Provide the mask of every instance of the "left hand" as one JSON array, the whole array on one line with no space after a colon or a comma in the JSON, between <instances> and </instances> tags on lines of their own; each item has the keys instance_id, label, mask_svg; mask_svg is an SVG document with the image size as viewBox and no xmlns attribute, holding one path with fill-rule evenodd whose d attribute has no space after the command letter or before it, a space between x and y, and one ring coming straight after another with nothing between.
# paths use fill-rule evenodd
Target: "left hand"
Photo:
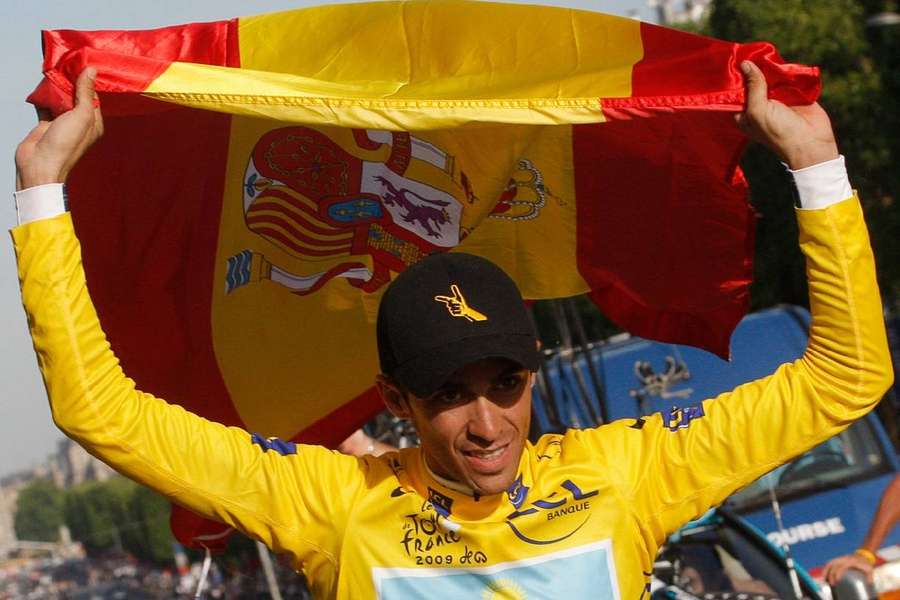
<instances>
[{"instance_id":1,"label":"left hand","mask_svg":"<svg viewBox=\"0 0 900 600\"><path fill-rule=\"evenodd\" d=\"M841 579L848 569L854 569L862 572L870 583L873 579L874 565L864 558L856 554L849 554L831 560L825 566L822 573L822 577L832 586L836 585Z\"/></svg>"},{"instance_id":2,"label":"left hand","mask_svg":"<svg viewBox=\"0 0 900 600\"><path fill-rule=\"evenodd\" d=\"M761 70L750 61L744 61L741 66L746 82L746 110L736 117L737 122L750 138L769 147L781 157L793 171L837 158L839 154L829 117L818 103L805 106L789 107L778 101L769 99L766 80Z\"/></svg>"}]
</instances>

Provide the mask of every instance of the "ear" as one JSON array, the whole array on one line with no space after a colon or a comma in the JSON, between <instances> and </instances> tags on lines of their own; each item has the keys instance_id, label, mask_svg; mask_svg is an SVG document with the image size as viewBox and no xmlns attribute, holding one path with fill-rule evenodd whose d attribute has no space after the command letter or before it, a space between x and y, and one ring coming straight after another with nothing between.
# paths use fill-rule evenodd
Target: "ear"
<instances>
[{"instance_id":1,"label":"ear","mask_svg":"<svg viewBox=\"0 0 900 600\"><path fill-rule=\"evenodd\" d=\"M396 417L402 419L411 420L412 417L407 396L396 384L383 374L379 374L376 378L375 385L385 404L389 411Z\"/></svg>"}]
</instances>

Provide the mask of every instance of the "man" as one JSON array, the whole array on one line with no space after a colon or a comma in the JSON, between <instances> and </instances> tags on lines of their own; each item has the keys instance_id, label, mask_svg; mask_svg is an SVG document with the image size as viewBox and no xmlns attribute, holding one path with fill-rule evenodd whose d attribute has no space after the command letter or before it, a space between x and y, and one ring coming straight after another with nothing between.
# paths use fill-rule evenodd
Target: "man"
<instances>
[{"instance_id":1,"label":"man","mask_svg":"<svg viewBox=\"0 0 900 600\"><path fill-rule=\"evenodd\" d=\"M863 543L854 553L834 558L825 565L822 576L829 584L834 585L839 582L848 569L855 569L861 571L869 581L873 581L874 569L878 561L877 551L900 518L900 474L892 480L883 493L877 510Z\"/></svg>"},{"instance_id":2,"label":"man","mask_svg":"<svg viewBox=\"0 0 900 600\"><path fill-rule=\"evenodd\" d=\"M43 120L16 150L19 226L13 231L24 301L55 421L67 434L126 475L157 490L190 509L233 526L287 555L307 574L315 595L328 598L474 598L643 597L648 591L654 556L667 535L765 472L831 436L873 408L892 380L873 261L858 201L854 198L826 115L818 105L790 108L768 99L763 74L746 62L747 110L737 121L753 138L771 146L792 168L802 207L797 213L808 270L813 322L805 355L772 375L680 412L543 437L535 446L527 442L533 372L537 366L536 339L515 286L496 266L476 257L449 254L426 259L399 276L385 294L377 321L382 374L376 383L391 411L415 423L422 447L374 457L351 458L320 448L264 439L207 421L134 389L109 348L86 289L78 245L58 185L102 130L101 112L93 106L92 69L81 74L75 108L51 123Z\"/></svg>"}]
</instances>

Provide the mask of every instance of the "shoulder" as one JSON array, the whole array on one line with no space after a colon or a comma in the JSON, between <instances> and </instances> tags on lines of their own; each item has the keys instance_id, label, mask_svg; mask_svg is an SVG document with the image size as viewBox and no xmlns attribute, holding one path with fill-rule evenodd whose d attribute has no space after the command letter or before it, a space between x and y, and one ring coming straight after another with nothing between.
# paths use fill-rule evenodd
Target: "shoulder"
<instances>
[{"instance_id":1,"label":"shoulder","mask_svg":"<svg viewBox=\"0 0 900 600\"><path fill-rule=\"evenodd\" d=\"M559 461L565 463L588 461L595 463L600 459L608 457L614 460L620 455L624 445L628 445L639 440L641 432L649 421L661 421L660 415L654 415L649 417L621 419L598 427L582 429L570 429L560 434L547 434L540 437L533 445L532 452L536 461Z\"/></svg>"},{"instance_id":2,"label":"shoulder","mask_svg":"<svg viewBox=\"0 0 900 600\"><path fill-rule=\"evenodd\" d=\"M415 470L418 463L419 447L413 447L384 453L378 456L366 455L357 459L361 470L365 475L366 485L370 489L383 485L412 487L411 471Z\"/></svg>"},{"instance_id":3,"label":"shoulder","mask_svg":"<svg viewBox=\"0 0 900 600\"><path fill-rule=\"evenodd\" d=\"M652 443L662 432L677 432L687 428L694 422L706 416L704 402L655 413L641 417L620 419L598 427L582 429L571 429L562 434L548 434L541 437L534 445L533 450L537 458L559 457L566 462L582 460L620 462L626 457L633 457L644 447Z\"/></svg>"}]
</instances>

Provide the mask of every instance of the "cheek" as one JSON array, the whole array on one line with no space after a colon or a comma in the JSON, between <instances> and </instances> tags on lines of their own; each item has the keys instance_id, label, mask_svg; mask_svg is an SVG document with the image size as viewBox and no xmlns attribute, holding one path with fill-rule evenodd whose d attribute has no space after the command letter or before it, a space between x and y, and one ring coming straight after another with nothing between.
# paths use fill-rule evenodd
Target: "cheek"
<instances>
[{"instance_id":1,"label":"cheek","mask_svg":"<svg viewBox=\"0 0 900 600\"><path fill-rule=\"evenodd\" d=\"M528 427L530 423L532 411L531 394L531 387L528 388L511 408L510 415L511 419L515 422L518 428L523 429L527 433Z\"/></svg>"},{"instance_id":2,"label":"cheek","mask_svg":"<svg viewBox=\"0 0 900 600\"><path fill-rule=\"evenodd\" d=\"M422 415L422 425L434 447L452 447L457 438L465 435L466 418L463 407L453 407L430 414Z\"/></svg>"}]
</instances>

